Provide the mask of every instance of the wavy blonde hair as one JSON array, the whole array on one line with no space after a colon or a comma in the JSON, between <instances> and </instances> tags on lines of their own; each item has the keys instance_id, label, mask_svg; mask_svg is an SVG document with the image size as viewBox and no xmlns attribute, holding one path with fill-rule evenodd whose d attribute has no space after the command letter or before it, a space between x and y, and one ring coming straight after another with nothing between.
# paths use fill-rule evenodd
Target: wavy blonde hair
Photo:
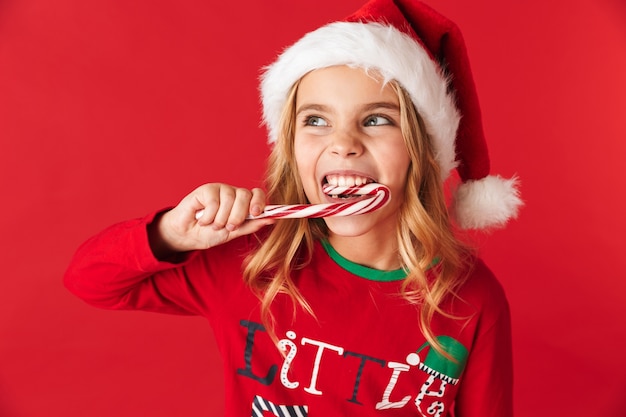
<instances>
[{"instance_id":1,"label":"wavy blonde hair","mask_svg":"<svg viewBox=\"0 0 626 417\"><path fill-rule=\"evenodd\" d=\"M398 256L407 275L402 284L400 295L418 307L420 328L429 343L438 351L449 358L432 332L430 324L435 313L453 317L440 308L445 297L456 295L456 291L466 278L463 273L468 251L467 247L457 239L449 218L439 166L435 159L431 144L423 123L408 94L398 83L392 80L388 83L398 95L401 119L400 126L411 161L407 176L407 181L397 227ZM314 316L314 312L300 292L291 277L291 271L303 268L311 261L314 241L329 236L326 226L322 219L285 219L276 223L260 246L245 260L244 279L260 298L262 319L272 339L277 341L274 331L275 318L271 312L271 304L278 294L285 293L297 304ZM279 137L270 155L267 172L267 184L268 200L273 204L298 204L307 203L294 155L294 146L297 82L290 91L286 105L281 116ZM425 272L435 264L431 271L435 278L430 280Z\"/></svg>"}]
</instances>

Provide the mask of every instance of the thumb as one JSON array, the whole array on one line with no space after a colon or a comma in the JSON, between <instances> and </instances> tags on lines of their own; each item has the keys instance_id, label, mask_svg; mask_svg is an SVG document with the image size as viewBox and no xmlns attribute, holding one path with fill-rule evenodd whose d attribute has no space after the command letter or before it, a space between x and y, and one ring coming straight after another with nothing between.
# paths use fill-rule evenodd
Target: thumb
<instances>
[{"instance_id":1,"label":"thumb","mask_svg":"<svg viewBox=\"0 0 626 417\"><path fill-rule=\"evenodd\" d=\"M276 219L266 218L261 219L254 219L245 221L241 226L230 232L229 236L229 240L232 239L254 233L263 228L264 227L274 224L276 221Z\"/></svg>"}]
</instances>

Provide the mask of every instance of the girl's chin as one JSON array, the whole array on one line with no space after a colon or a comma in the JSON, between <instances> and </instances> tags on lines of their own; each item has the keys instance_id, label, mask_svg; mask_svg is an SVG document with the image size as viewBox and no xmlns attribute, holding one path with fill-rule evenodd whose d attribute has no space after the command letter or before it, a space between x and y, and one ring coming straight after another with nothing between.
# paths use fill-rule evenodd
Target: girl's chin
<instances>
[{"instance_id":1,"label":"girl's chin","mask_svg":"<svg viewBox=\"0 0 626 417\"><path fill-rule=\"evenodd\" d=\"M324 219L330 234L339 237L360 237L369 236L372 238L380 240L381 245L388 244L387 240L390 239L395 241L397 222L396 216L392 215L384 208L373 212L354 216L334 217L329 217Z\"/></svg>"},{"instance_id":2,"label":"girl's chin","mask_svg":"<svg viewBox=\"0 0 626 417\"><path fill-rule=\"evenodd\" d=\"M366 220L366 215L359 215L355 216L333 217L324 219L329 231L332 235L344 237L356 237L361 236L373 230L374 223Z\"/></svg>"}]
</instances>

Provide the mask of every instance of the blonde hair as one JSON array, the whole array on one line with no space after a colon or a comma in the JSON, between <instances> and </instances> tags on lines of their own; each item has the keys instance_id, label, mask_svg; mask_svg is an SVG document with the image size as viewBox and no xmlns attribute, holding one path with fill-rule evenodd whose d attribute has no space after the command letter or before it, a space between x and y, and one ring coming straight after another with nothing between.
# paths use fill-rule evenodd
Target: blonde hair
<instances>
[{"instance_id":1,"label":"blonde hair","mask_svg":"<svg viewBox=\"0 0 626 417\"><path fill-rule=\"evenodd\" d=\"M462 273L467 253L467 249L455 236L450 222L439 168L423 123L406 91L394 80L388 82L398 96L401 112L401 129L411 161L397 228L397 239L398 255L407 274L401 286L401 296L419 307L419 325L426 339L436 350L448 357L433 333L430 324L435 313L450 317L440 306L445 298L454 294L465 278ZM258 249L247 258L244 270L244 280L260 297L262 319L272 339L277 340L274 331L274 317L271 312L271 304L278 294L285 293L297 304L314 316L314 312L291 278L291 272L306 266L311 260L314 241L327 237L327 228L322 219L285 219L276 223ZM294 157L295 111L296 94L299 86L299 81L291 89L281 116L278 139L270 155L267 173L267 189L269 201L273 204L299 204L307 202ZM429 279L426 272L431 267L436 279Z\"/></svg>"}]
</instances>

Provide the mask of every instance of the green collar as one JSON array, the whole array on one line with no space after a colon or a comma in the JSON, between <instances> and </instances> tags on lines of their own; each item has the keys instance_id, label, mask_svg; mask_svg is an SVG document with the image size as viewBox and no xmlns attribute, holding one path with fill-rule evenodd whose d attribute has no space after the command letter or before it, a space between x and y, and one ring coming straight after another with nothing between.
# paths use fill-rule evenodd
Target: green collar
<instances>
[{"instance_id":1,"label":"green collar","mask_svg":"<svg viewBox=\"0 0 626 417\"><path fill-rule=\"evenodd\" d=\"M367 267L353 262L343 257L334 249L326 239L322 239L321 243L327 253L331 258L334 261L341 267L351 273L360 277L374 281L385 282L397 281L403 279L408 275L404 269L399 269L388 271L379 270Z\"/></svg>"}]
</instances>

